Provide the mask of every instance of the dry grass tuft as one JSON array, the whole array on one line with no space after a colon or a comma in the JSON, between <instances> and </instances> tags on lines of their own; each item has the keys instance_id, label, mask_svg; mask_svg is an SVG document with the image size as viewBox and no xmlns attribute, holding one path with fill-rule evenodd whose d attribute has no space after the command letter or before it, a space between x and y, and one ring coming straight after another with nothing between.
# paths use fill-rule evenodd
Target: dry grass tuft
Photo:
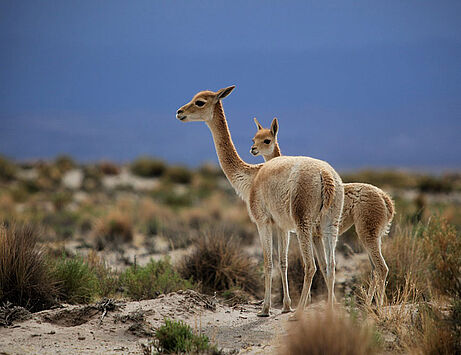
<instances>
[{"instance_id":1,"label":"dry grass tuft","mask_svg":"<svg viewBox=\"0 0 461 355\"><path fill-rule=\"evenodd\" d=\"M97 166L100 172L104 175L116 175L120 174L120 169L118 165L112 162L108 161L100 161Z\"/></svg>"},{"instance_id":2,"label":"dry grass tuft","mask_svg":"<svg viewBox=\"0 0 461 355\"><path fill-rule=\"evenodd\" d=\"M18 226L5 224L0 226L0 303L12 302L12 304L28 308L29 310L36 311L48 308L55 303L53 296L57 294L55 284L51 276L42 250L37 247L38 232L34 227L28 226Z\"/></svg>"},{"instance_id":3,"label":"dry grass tuft","mask_svg":"<svg viewBox=\"0 0 461 355\"><path fill-rule=\"evenodd\" d=\"M258 294L261 288L261 277L259 271L258 265L249 258L234 238L227 238L223 233L216 233L206 232L196 240L196 247L190 255L186 256L179 270L185 279L192 279L196 282L200 283L202 288L205 292L223 291L230 290L236 287L255 295Z\"/></svg>"},{"instance_id":4,"label":"dry grass tuft","mask_svg":"<svg viewBox=\"0 0 461 355\"><path fill-rule=\"evenodd\" d=\"M423 233L422 247L429 265L430 278L432 282L432 286L439 294L451 296L457 298L461 298L461 235L456 231L455 227L447 223L445 219L436 217L431 219L428 224Z\"/></svg>"},{"instance_id":5,"label":"dry grass tuft","mask_svg":"<svg viewBox=\"0 0 461 355\"><path fill-rule=\"evenodd\" d=\"M101 250L108 246L115 247L121 243L130 243L133 239L133 224L131 216L119 210L112 211L106 216L100 219L97 222L94 230L97 248Z\"/></svg>"},{"instance_id":6,"label":"dry grass tuft","mask_svg":"<svg viewBox=\"0 0 461 355\"><path fill-rule=\"evenodd\" d=\"M279 353L285 355L309 354L316 355L332 354L353 355L357 355L364 354L368 355L378 353L380 349L375 336L371 328L365 325L361 325L344 314L338 314L330 312L322 313L318 312L292 324L282 345Z\"/></svg>"}]
</instances>

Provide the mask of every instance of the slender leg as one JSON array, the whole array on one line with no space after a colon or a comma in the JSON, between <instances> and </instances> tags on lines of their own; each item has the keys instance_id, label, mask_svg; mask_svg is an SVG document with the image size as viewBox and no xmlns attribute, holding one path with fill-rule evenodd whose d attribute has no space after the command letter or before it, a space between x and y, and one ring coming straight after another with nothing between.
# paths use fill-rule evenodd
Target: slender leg
<instances>
[{"instance_id":1,"label":"slender leg","mask_svg":"<svg viewBox=\"0 0 461 355\"><path fill-rule=\"evenodd\" d=\"M326 250L327 258L327 279L328 297L328 301L330 308L333 308L334 300L334 294L335 272L335 251L338 232L338 226L331 223L327 223L326 225L322 227L322 234L324 238Z\"/></svg>"},{"instance_id":2,"label":"slender leg","mask_svg":"<svg viewBox=\"0 0 461 355\"><path fill-rule=\"evenodd\" d=\"M315 253L320 270L324 279L325 283L327 283L327 269L326 254L323 239L321 236L313 236L313 242Z\"/></svg>"},{"instance_id":3,"label":"slender leg","mask_svg":"<svg viewBox=\"0 0 461 355\"><path fill-rule=\"evenodd\" d=\"M263 306L261 311L257 315L261 317L265 317L269 316L270 309L271 305L271 294L272 272L273 265L272 262L272 228L270 224L258 224L257 226L261 242L263 249L264 265L265 283L265 294Z\"/></svg>"},{"instance_id":4,"label":"slender leg","mask_svg":"<svg viewBox=\"0 0 461 355\"><path fill-rule=\"evenodd\" d=\"M288 281L287 277L288 259L288 252L290 237L290 232L281 231L280 235L278 239L278 246L280 269L281 274L283 289L283 304L282 313L287 313L292 311L291 306L291 299L289 295Z\"/></svg>"},{"instance_id":5,"label":"slender leg","mask_svg":"<svg viewBox=\"0 0 461 355\"><path fill-rule=\"evenodd\" d=\"M386 282L387 275L389 270L385 261L382 255L381 248L381 239L379 233L374 232L372 233L368 233L361 239L368 254L372 263L373 271L373 280L371 281L370 288L368 292L368 296L370 304L374 295L376 298L376 302L378 306L382 306L384 302ZM375 296L375 289L377 294Z\"/></svg>"},{"instance_id":6,"label":"slender leg","mask_svg":"<svg viewBox=\"0 0 461 355\"><path fill-rule=\"evenodd\" d=\"M303 259L304 265L304 278L303 287L301 295L297 309L293 319L299 319L305 307L310 296L310 290L312 282L313 277L316 271L312 245L312 226L304 226L297 229L298 240Z\"/></svg>"}]
</instances>

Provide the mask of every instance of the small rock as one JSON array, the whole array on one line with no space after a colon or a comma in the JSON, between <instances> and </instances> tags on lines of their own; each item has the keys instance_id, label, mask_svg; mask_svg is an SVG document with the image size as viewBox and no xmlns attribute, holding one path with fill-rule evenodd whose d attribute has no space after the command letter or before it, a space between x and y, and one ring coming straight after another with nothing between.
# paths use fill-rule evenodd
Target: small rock
<instances>
[{"instance_id":1,"label":"small rock","mask_svg":"<svg viewBox=\"0 0 461 355\"><path fill-rule=\"evenodd\" d=\"M51 331L47 334L52 334L50 335L57 333L53 330Z\"/></svg>"},{"instance_id":2,"label":"small rock","mask_svg":"<svg viewBox=\"0 0 461 355\"><path fill-rule=\"evenodd\" d=\"M31 334L31 337L39 337L42 335L40 334Z\"/></svg>"},{"instance_id":3,"label":"small rock","mask_svg":"<svg viewBox=\"0 0 461 355\"><path fill-rule=\"evenodd\" d=\"M80 336L79 335L78 340L85 340L85 337L84 336Z\"/></svg>"}]
</instances>

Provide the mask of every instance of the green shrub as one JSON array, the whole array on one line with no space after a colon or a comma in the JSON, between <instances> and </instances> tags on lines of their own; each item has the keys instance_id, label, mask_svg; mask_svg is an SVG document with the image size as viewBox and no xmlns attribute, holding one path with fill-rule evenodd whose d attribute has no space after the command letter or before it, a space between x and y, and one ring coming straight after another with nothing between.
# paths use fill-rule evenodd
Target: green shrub
<instances>
[{"instance_id":1,"label":"green shrub","mask_svg":"<svg viewBox=\"0 0 461 355\"><path fill-rule=\"evenodd\" d=\"M89 303L97 293L98 280L95 274L84 260L82 257L74 257L70 258L63 256L56 261L54 268L54 276L58 283L60 298L64 301L71 303Z\"/></svg>"},{"instance_id":2,"label":"green shrub","mask_svg":"<svg viewBox=\"0 0 461 355\"><path fill-rule=\"evenodd\" d=\"M147 157L141 157L132 162L131 169L132 173L138 176L143 177L158 177L163 175L166 170L166 166L164 162L160 160Z\"/></svg>"},{"instance_id":3,"label":"green shrub","mask_svg":"<svg viewBox=\"0 0 461 355\"><path fill-rule=\"evenodd\" d=\"M134 265L127 269L120 277L121 284L127 296L135 300L150 299L155 298L159 295L179 290L189 289L194 287L192 282L182 278L173 268L168 259L157 261L152 260L144 267Z\"/></svg>"},{"instance_id":4,"label":"green shrub","mask_svg":"<svg viewBox=\"0 0 461 355\"><path fill-rule=\"evenodd\" d=\"M6 224L0 225L0 304L10 302L15 305L22 306L34 311L45 309L49 307L55 303L54 298L56 295L56 288L42 250L37 247L38 231L34 228L30 226L17 226Z\"/></svg>"},{"instance_id":5,"label":"green shrub","mask_svg":"<svg viewBox=\"0 0 461 355\"><path fill-rule=\"evenodd\" d=\"M98 255L98 253L92 250L87 257L87 261L90 269L96 277L97 281L97 287L98 295L102 297L106 297L113 296L117 291L119 287L119 280L118 275L114 273L106 263L104 259Z\"/></svg>"},{"instance_id":6,"label":"green shrub","mask_svg":"<svg viewBox=\"0 0 461 355\"><path fill-rule=\"evenodd\" d=\"M165 178L169 180L170 182L182 184L189 184L192 180L192 172L187 168L183 166L174 166L168 168Z\"/></svg>"},{"instance_id":7,"label":"green shrub","mask_svg":"<svg viewBox=\"0 0 461 355\"><path fill-rule=\"evenodd\" d=\"M155 337L157 341L156 346L158 353L172 353L176 354L181 353L219 353L216 348L210 345L210 341L206 335L195 334L190 326L181 321L176 321L168 319L165 319L165 324L156 330Z\"/></svg>"},{"instance_id":8,"label":"green shrub","mask_svg":"<svg viewBox=\"0 0 461 355\"><path fill-rule=\"evenodd\" d=\"M205 292L223 291L232 289L236 287L240 288L255 295L258 294L261 288L261 279L258 266L253 262L234 238L228 238L221 233L213 234L209 232L205 232L196 242L196 248L191 254L185 257L180 267L180 271L183 277L199 282Z\"/></svg>"},{"instance_id":9,"label":"green shrub","mask_svg":"<svg viewBox=\"0 0 461 355\"><path fill-rule=\"evenodd\" d=\"M0 181L10 181L14 179L16 175L16 166L9 160L5 157L0 155Z\"/></svg>"}]
</instances>

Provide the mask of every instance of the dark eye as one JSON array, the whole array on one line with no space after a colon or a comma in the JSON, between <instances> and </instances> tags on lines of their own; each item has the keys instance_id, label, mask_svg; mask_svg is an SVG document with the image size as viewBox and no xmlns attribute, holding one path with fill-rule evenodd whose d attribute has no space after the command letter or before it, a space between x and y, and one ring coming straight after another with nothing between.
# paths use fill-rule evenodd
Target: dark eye
<instances>
[{"instance_id":1,"label":"dark eye","mask_svg":"<svg viewBox=\"0 0 461 355\"><path fill-rule=\"evenodd\" d=\"M195 103L196 106L201 107L205 105L205 102L203 101L197 100Z\"/></svg>"},{"instance_id":2,"label":"dark eye","mask_svg":"<svg viewBox=\"0 0 461 355\"><path fill-rule=\"evenodd\" d=\"M271 140L267 139L265 140L264 141L265 144L270 144Z\"/></svg>"}]
</instances>

